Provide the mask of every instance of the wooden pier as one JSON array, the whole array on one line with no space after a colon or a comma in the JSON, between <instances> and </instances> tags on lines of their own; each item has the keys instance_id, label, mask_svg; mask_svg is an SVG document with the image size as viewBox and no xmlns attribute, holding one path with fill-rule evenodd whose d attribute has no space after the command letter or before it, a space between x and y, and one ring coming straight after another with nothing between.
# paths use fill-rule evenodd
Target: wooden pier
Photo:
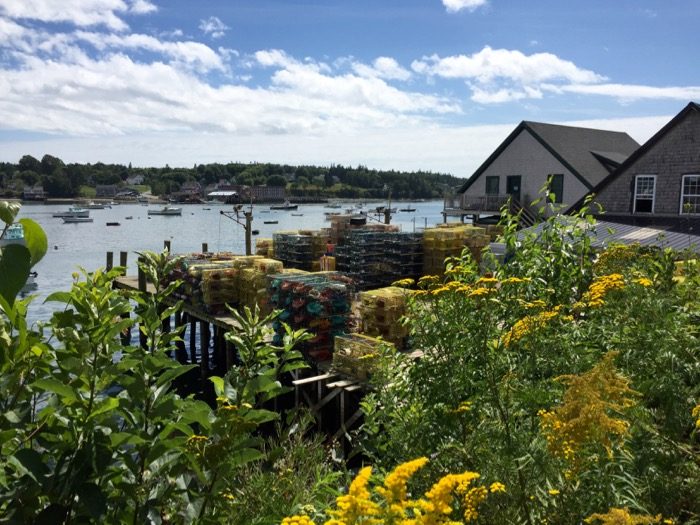
<instances>
[{"instance_id":1,"label":"wooden pier","mask_svg":"<svg viewBox=\"0 0 700 525\"><path fill-rule=\"evenodd\" d=\"M281 378L282 382L293 388L291 392L275 399L271 408L279 412L294 408L306 408L314 415L317 424L317 428L342 447L343 453L347 456L351 449L351 431L360 425L362 417L360 402L365 392L365 386L359 381L344 377L329 370L329 362L310 363L311 367L291 372L287 378ZM225 334L237 326L233 317L224 315L212 315L192 305L180 301L181 305L174 315L163 321L163 329L167 331L182 329L182 341L178 342L172 357L182 364L195 364L198 368L178 379L176 387L181 395L194 394L214 406L215 400L213 384L209 379L213 376L223 377L237 362L236 348L225 339ZM120 276L114 282L114 288L135 292L154 293L155 287L140 276ZM107 252L107 269L111 269L113 264L113 253ZM121 252L120 265L126 267L127 252ZM130 345L131 333L123 335L123 342ZM170 298L165 300L168 306L174 306L177 301ZM147 344L139 330L141 345Z\"/></svg>"}]
</instances>

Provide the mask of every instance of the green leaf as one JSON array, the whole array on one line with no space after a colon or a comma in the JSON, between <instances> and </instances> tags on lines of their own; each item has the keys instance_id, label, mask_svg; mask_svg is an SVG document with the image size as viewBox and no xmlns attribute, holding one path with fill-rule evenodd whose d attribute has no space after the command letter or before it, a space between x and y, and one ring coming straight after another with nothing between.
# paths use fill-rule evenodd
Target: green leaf
<instances>
[{"instance_id":1,"label":"green leaf","mask_svg":"<svg viewBox=\"0 0 700 525\"><path fill-rule=\"evenodd\" d=\"M224 392L225 388L225 384L223 378L217 376L213 376L208 379L213 383L215 391L215 392L217 396L221 396Z\"/></svg>"},{"instance_id":2,"label":"green leaf","mask_svg":"<svg viewBox=\"0 0 700 525\"><path fill-rule=\"evenodd\" d=\"M195 368L198 368L199 365L193 364L191 365L183 365L172 368L163 373L159 375L156 383L159 387L165 384L170 384L173 380Z\"/></svg>"},{"instance_id":3,"label":"green leaf","mask_svg":"<svg viewBox=\"0 0 700 525\"><path fill-rule=\"evenodd\" d=\"M65 399L69 399L73 401L78 401L78 398L71 387L53 378L38 379L34 384L37 388L54 393Z\"/></svg>"},{"instance_id":4,"label":"green leaf","mask_svg":"<svg viewBox=\"0 0 700 525\"><path fill-rule=\"evenodd\" d=\"M67 303L71 302L72 298L71 294L68 292L62 291L58 291L50 294L45 300L45 302L58 302Z\"/></svg>"},{"instance_id":5,"label":"green leaf","mask_svg":"<svg viewBox=\"0 0 700 525\"><path fill-rule=\"evenodd\" d=\"M32 449L24 448L14 453L15 465L20 465L23 470L33 478L35 482L40 482L40 480L48 471L41 458L41 454Z\"/></svg>"},{"instance_id":6,"label":"green leaf","mask_svg":"<svg viewBox=\"0 0 700 525\"><path fill-rule=\"evenodd\" d=\"M3 248L0 258L0 274L2 277L0 280L0 294L11 306L19 292L26 283L31 267L30 262L31 258L29 250L24 246L17 244L11 244Z\"/></svg>"},{"instance_id":7,"label":"green leaf","mask_svg":"<svg viewBox=\"0 0 700 525\"><path fill-rule=\"evenodd\" d=\"M96 519L103 515L106 510L106 498L98 486L93 483L84 483L78 487L77 492L80 501L88 511L92 517Z\"/></svg>"},{"instance_id":8,"label":"green leaf","mask_svg":"<svg viewBox=\"0 0 700 525\"><path fill-rule=\"evenodd\" d=\"M46 235L44 231L38 223L31 219L24 218L19 220L19 222L23 227L26 246L31 255L31 266L35 265L43 258L47 251L48 243Z\"/></svg>"},{"instance_id":9,"label":"green leaf","mask_svg":"<svg viewBox=\"0 0 700 525\"><path fill-rule=\"evenodd\" d=\"M99 415L113 410L119 406L119 401L117 398L109 397L100 402L97 403L94 411L90 415L87 419L91 419Z\"/></svg>"},{"instance_id":10,"label":"green leaf","mask_svg":"<svg viewBox=\"0 0 700 525\"><path fill-rule=\"evenodd\" d=\"M0 201L0 219L8 225L13 223L16 216L20 209L21 205L19 202Z\"/></svg>"}]
</instances>

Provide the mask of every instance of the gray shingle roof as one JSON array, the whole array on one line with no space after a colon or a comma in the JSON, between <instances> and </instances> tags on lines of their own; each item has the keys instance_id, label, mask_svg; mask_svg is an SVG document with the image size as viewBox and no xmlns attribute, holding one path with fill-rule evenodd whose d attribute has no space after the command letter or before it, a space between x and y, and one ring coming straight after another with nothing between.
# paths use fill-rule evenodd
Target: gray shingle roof
<instances>
[{"instance_id":1,"label":"gray shingle roof","mask_svg":"<svg viewBox=\"0 0 700 525\"><path fill-rule=\"evenodd\" d=\"M594 187L610 174L605 166L597 159L593 152L597 152L598 154L619 164L635 151L640 145L626 133L587 128L558 125L534 122L526 122L527 126L532 130Z\"/></svg>"}]
</instances>

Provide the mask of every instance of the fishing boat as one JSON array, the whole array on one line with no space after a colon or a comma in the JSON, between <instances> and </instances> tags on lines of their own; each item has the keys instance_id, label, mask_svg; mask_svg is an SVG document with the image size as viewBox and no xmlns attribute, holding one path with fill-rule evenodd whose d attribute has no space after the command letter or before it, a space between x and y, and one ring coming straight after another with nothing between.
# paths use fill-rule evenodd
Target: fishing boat
<instances>
[{"instance_id":1,"label":"fishing boat","mask_svg":"<svg viewBox=\"0 0 700 525\"><path fill-rule=\"evenodd\" d=\"M71 206L67 211L54 213L52 216L55 218L76 218L74 217L83 218L89 217L89 209L76 206Z\"/></svg>"},{"instance_id":2,"label":"fishing boat","mask_svg":"<svg viewBox=\"0 0 700 525\"><path fill-rule=\"evenodd\" d=\"M63 220L65 224L72 223L90 223L94 221L94 219L89 217L63 217Z\"/></svg>"},{"instance_id":3,"label":"fishing boat","mask_svg":"<svg viewBox=\"0 0 700 525\"><path fill-rule=\"evenodd\" d=\"M337 209L342 207L342 203L336 201L332 201L328 203L323 207L328 208Z\"/></svg>"},{"instance_id":4,"label":"fishing boat","mask_svg":"<svg viewBox=\"0 0 700 525\"><path fill-rule=\"evenodd\" d=\"M24 236L24 232L22 224L18 223L14 223L9 225L0 239L0 247L3 247L7 245L14 244L27 245Z\"/></svg>"},{"instance_id":5,"label":"fishing boat","mask_svg":"<svg viewBox=\"0 0 700 525\"><path fill-rule=\"evenodd\" d=\"M180 207L165 206L159 210L148 210L148 215L155 215L176 216L180 216L182 213L182 208Z\"/></svg>"},{"instance_id":6,"label":"fishing boat","mask_svg":"<svg viewBox=\"0 0 700 525\"><path fill-rule=\"evenodd\" d=\"M291 204L290 201L286 200L283 204L270 206L270 210L297 210L299 205L295 204Z\"/></svg>"},{"instance_id":7,"label":"fishing boat","mask_svg":"<svg viewBox=\"0 0 700 525\"><path fill-rule=\"evenodd\" d=\"M401 207L399 210L401 212L415 212L416 210L416 208L412 207L410 205L402 209Z\"/></svg>"},{"instance_id":8,"label":"fishing boat","mask_svg":"<svg viewBox=\"0 0 700 525\"><path fill-rule=\"evenodd\" d=\"M120 226L120 223L118 222L106 222L106 226Z\"/></svg>"},{"instance_id":9,"label":"fishing boat","mask_svg":"<svg viewBox=\"0 0 700 525\"><path fill-rule=\"evenodd\" d=\"M276 220L271 220L269 221L263 221L265 225L266 224L278 224L278 221Z\"/></svg>"}]
</instances>

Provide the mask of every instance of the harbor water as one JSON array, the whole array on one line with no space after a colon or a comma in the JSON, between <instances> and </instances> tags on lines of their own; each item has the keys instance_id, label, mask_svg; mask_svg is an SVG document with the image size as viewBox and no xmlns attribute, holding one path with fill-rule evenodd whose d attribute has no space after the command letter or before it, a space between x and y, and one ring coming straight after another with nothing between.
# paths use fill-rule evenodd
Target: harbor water
<instances>
[{"instance_id":1,"label":"harbor water","mask_svg":"<svg viewBox=\"0 0 700 525\"><path fill-rule=\"evenodd\" d=\"M48 238L48 253L34 269L38 272L33 289L27 291L36 297L30 308L29 316L32 321L48 319L53 311L61 305L44 301L51 292L70 289L74 273L80 268L92 271L105 265L107 251L114 252L114 265L119 264L119 252L128 251L127 275L136 274L137 251L162 251L165 241L170 241L172 253L201 252L202 243L207 243L210 251L228 251L245 254L245 235L243 227L219 212L233 210L232 206L214 203L198 205L183 205L181 216L148 215L148 210L160 207L137 204L120 204L110 208L89 210L94 222L67 224L52 214L67 210L67 205L43 204L24 204L17 218L31 218L43 226ZM347 201L338 208L329 208L321 204L300 204L297 210L271 210L269 205L254 205L252 229L259 232L253 236L253 252L256 238L271 238L275 231L305 229L319 229L330 225L326 213L344 213L356 204ZM398 211L392 215L391 222L403 231L417 231L442 222L443 200L409 203L391 203L398 208L415 208L414 212ZM370 215L368 222L383 222L383 215ZM385 203L366 203L363 209L368 210ZM118 226L107 226L107 223L118 223ZM250 206L244 206L243 210L249 210Z\"/></svg>"}]
</instances>

